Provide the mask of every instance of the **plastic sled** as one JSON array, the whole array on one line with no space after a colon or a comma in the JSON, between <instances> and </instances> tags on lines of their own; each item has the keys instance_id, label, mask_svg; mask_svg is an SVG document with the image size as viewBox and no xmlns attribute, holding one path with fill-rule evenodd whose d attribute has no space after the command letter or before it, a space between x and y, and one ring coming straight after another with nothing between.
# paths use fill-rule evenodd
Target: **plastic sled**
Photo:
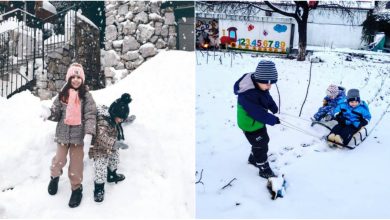
<instances>
[{"instance_id":1,"label":"plastic sled","mask_svg":"<svg viewBox=\"0 0 390 220\"><path fill-rule=\"evenodd\" d=\"M340 143L329 140L328 138L330 134L329 133L326 137L327 142L330 147L334 147L343 148L354 149L359 145L367 138L368 134L367 129L363 126L361 129L354 134L351 140L347 145L341 144Z\"/></svg>"}]
</instances>

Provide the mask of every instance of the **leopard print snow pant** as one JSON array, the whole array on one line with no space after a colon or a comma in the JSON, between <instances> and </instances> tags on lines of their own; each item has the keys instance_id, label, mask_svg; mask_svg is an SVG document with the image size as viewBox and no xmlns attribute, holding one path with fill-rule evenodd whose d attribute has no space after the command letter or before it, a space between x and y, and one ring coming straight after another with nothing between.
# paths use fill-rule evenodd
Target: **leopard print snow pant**
<instances>
[{"instance_id":1,"label":"leopard print snow pant","mask_svg":"<svg viewBox=\"0 0 390 220\"><path fill-rule=\"evenodd\" d=\"M94 182L100 184L105 182L107 178L107 167L112 171L116 170L118 166L119 162L119 152L118 150L114 150L111 154L105 157L100 157L96 159L94 159L94 171L95 173L94 178Z\"/></svg>"}]
</instances>

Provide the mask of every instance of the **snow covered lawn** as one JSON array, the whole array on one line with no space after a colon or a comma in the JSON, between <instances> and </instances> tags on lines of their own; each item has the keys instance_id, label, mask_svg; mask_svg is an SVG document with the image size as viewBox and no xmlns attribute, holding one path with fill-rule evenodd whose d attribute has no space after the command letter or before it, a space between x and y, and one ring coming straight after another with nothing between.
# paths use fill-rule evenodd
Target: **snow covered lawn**
<instances>
[{"instance_id":1,"label":"snow covered lawn","mask_svg":"<svg viewBox=\"0 0 390 220\"><path fill-rule=\"evenodd\" d=\"M134 100L130 105L130 113L138 117L132 124L124 125L125 141L131 147L121 152L118 172L126 175L125 181L117 184L106 184L105 200L101 205L93 201L93 174L92 161L85 156L84 177L83 184L84 188L81 206L74 209L68 208L68 202L71 194L69 181L67 175L67 166L60 180L58 194L51 197L47 192L50 175L49 167L57 146L53 143L56 123L48 121L44 122L39 118L41 103L50 106L53 100L42 102L28 92L21 93L8 100L0 97L0 218L138 218L142 217L161 218L190 218L194 216L195 208L194 166L195 162L195 115L194 111L195 101L195 58L194 53L179 51L162 51L118 83L98 91L91 91L96 103L109 105L123 93L128 91Z\"/></svg>"},{"instance_id":2,"label":"snow covered lawn","mask_svg":"<svg viewBox=\"0 0 390 220\"><path fill-rule=\"evenodd\" d=\"M308 96L300 117L298 117L307 89L310 66L310 61L301 62L275 57L253 57L248 54L235 54L233 61L229 53L213 53L197 53L196 84L196 181L202 181L196 185L196 217L201 218L390 218L390 212L388 205L390 176L388 172L390 165L390 139L387 132L390 127L389 107L390 103L390 58L387 54L367 53L364 60L353 56L351 61L345 61L347 54L342 50L338 51L317 52L312 55L319 57L325 62L312 63L312 76ZM266 180L259 177L257 169L246 162L250 151L250 146L242 132L236 125L236 105L237 99L233 92L233 83L246 72L253 72L261 58L274 61L279 74L278 88L280 93L281 125L267 126L270 137L269 150L269 160L274 171L280 174L284 173L288 182L287 195L283 198L272 201L266 187ZM347 89L356 88L360 90L361 98L369 103L372 119L367 128L372 133L363 143L354 150L340 149L331 149L319 138L328 133L327 129L318 126L310 127L310 119L320 106L327 87L331 83L343 86ZM279 100L276 85L271 88L271 93L278 106ZM287 127L288 123L301 128L303 132ZM236 177L229 187L222 188Z\"/></svg>"}]
</instances>

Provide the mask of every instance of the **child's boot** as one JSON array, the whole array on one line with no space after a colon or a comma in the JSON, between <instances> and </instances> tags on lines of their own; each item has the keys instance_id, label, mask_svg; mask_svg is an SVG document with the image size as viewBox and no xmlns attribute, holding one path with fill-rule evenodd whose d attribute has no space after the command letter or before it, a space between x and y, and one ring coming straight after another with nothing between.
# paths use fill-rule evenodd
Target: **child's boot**
<instances>
[{"instance_id":1,"label":"child's boot","mask_svg":"<svg viewBox=\"0 0 390 220\"><path fill-rule=\"evenodd\" d=\"M255 160L255 159L252 153L249 155L248 162L248 163L256 167L257 167Z\"/></svg>"},{"instance_id":2,"label":"child's boot","mask_svg":"<svg viewBox=\"0 0 390 220\"><path fill-rule=\"evenodd\" d=\"M264 162L266 163L263 163L259 165L258 164L259 170L259 175L264 178L268 179L270 177L276 177L276 176L270 167L268 162Z\"/></svg>"},{"instance_id":3,"label":"child's boot","mask_svg":"<svg viewBox=\"0 0 390 220\"><path fill-rule=\"evenodd\" d=\"M69 204L69 207L73 208L79 206L81 202L82 198L82 184L80 187L74 190L72 190L72 192L70 200L68 206Z\"/></svg>"},{"instance_id":4,"label":"child's boot","mask_svg":"<svg viewBox=\"0 0 390 220\"><path fill-rule=\"evenodd\" d=\"M100 184L95 182L94 185L95 185L94 196L94 201L97 202L102 202L104 199L104 183L102 183Z\"/></svg>"},{"instance_id":5,"label":"child's boot","mask_svg":"<svg viewBox=\"0 0 390 220\"><path fill-rule=\"evenodd\" d=\"M334 141L340 144L343 144L343 140L340 135L335 135L334 140Z\"/></svg>"},{"instance_id":6,"label":"child's boot","mask_svg":"<svg viewBox=\"0 0 390 220\"><path fill-rule=\"evenodd\" d=\"M124 180L125 178L126 177L122 174L118 174L116 173L116 169L112 171L107 167L107 182L112 183L110 182L114 182L116 183Z\"/></svg>"},{"instance_id":7,"label":"child's boot","mask_svg":"<svg viewBox=\"0 0 390 220\"><path fill-rule=\"evenodd\" d=\"M51 195L55 195L57 192L58 188L59 176L57 177L51 177L51 179L48 186L48 193Z\"/></svg>"},{"instance_id":8,"label":"child's boot","mask_svg":"<svg viewBox=\"0 0 390 220\"><path fill-rule=\"evenodd\" d=\"M334 142L335 140L335 135L336 134L332 133L328 135L328 140Z\"/></svg>"}]
</instances>

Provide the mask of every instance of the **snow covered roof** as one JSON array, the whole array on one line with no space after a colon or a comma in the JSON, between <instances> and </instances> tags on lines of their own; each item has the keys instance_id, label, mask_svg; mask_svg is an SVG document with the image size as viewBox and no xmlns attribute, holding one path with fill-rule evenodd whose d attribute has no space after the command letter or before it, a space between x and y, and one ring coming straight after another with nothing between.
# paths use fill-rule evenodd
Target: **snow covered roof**
<instances>
[{"instance_id":1,"label":"snow covered roof","mask_svg":"<svg viewBox=\"0 0 390 220\"><path fill-rule=\"evenodd\" d=\"M48 1L43 1L43 3L42 8L54 14L58 13L57 12L56 8Z\"/></svg>"},{"instance_id":2,"label":"snow covered roof","mask_svg":"<svg viewBox=\"0 0 390 220\"><path fill-rule=\"evenodd\" d=\"M375 6L375 4L373 0L361 0L359 1L319 1L319 6L324 6L328 5L331 6L332 4L336 4L341 5L347 8L354 9L360 9L369 10L374 8Z\"/></svg>"},{"instance_id":3,"label":"snow covered roof","mask_svg":"<svg viewBox=\"0 0 390 220\"><path fill-rule=\"evenodd\" d=\"M86 17L81 14L82 13L78 11L77 13L77 17L89 24L97 29L99 29L93 22Z\"/></svg>"}]
</instances>

